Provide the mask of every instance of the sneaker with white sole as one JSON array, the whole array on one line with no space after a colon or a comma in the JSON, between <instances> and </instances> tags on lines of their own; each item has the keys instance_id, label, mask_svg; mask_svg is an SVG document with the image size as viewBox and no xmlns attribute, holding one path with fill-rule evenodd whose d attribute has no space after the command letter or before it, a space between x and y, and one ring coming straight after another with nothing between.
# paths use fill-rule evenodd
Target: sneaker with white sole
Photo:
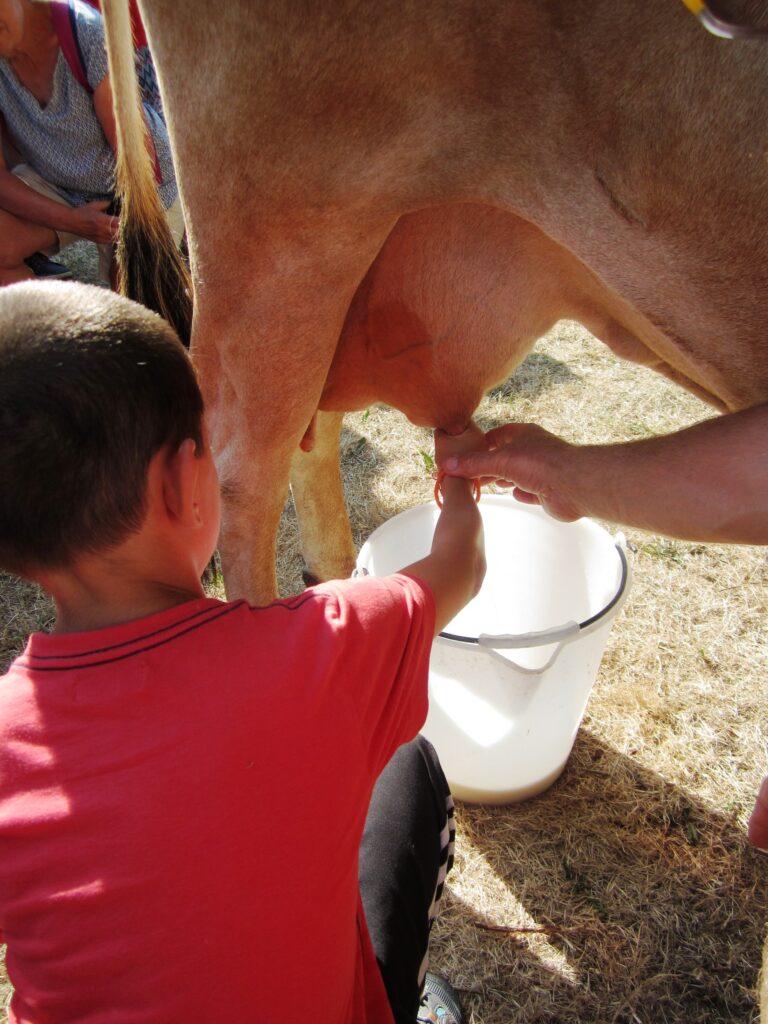
<instances>
[{"instance_id":1,"label":"sneaker with white sole","mask_svg":"<svg viewBox=\"0 0 768 1024\"><path fill-rule=\"evenodd\" d=\"M448 981L440 976L428 972L425 979L424 990L417 1016L417 1024L463 1024L464 1019L459 1004L457 994Z\"/></svg>"}]
</instances>

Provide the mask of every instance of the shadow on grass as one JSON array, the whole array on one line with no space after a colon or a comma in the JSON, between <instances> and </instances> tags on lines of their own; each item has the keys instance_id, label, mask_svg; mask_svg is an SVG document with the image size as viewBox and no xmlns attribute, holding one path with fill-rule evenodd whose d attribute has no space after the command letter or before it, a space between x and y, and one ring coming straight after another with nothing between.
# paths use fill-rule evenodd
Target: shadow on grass
<instances>
[{"instance_id":1,"label":"shadow on grass","mask_svg":"<svg viewBox=\"0 0 768 1024\"><path fill-rule=\"evenodd\" d=\"M489 396L497 400L509 401L518 398L535 398L556 386L581 380L581 375L574 372L569 365L542 352L532 352L506 381L489 391Z\"/></svg>"},{"instance_id":2,"label":"shadow on grass","mask_svg":"<svg viewBox=\"0 0 768 1024\"><path fill-rule=\"evenodd\" d=\"M757 1020L755 995L768 902L768 858L749 847L736 813L719 812L582 730L564 775L550 790L530 802L504 807L459 806L459 832L525 912L524 925L533 921L532 931L481 914L452 893L436 931L438 956L450 966L452 935L463 933L460 964L451 965L453 984L467 984L465 1007L483 1011L483 1019L580 1024L584 1022L720 1024ZM565 972L556 966L557 959L567 964ZM478 992L475 978L486 978ZM495 1006L501 1016L489 1016Z\"/></svg>"}]
</instances>

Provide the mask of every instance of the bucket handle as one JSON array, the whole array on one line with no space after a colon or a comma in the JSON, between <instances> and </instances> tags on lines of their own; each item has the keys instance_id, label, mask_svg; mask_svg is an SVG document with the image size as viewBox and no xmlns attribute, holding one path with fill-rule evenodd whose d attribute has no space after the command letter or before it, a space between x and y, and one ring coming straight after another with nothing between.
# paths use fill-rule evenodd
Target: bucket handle
<instances>
[{"instance_id":1,"label":"bucket handle","mask_svg":"<svg viewBox=\"0 0 768 1024\"><path fill-rule=\"evenodd\" d=\"M603 609L582 623L571 621L547 629L519 634L506 634L498 635L480 634L477 638L463 637L443 632L439 634L442 639L453 645L465 647L467 643L475 643L493 658L524 674L537 675L549 669L559 656L564 646L581 636L585 636L599 628L606 615L613 611L617 612L626 600L631 580L631 568L625 553L626 541L623 533L618 533L614 538L621 565L621 577L616 593ZM530 669L501 654L500 650L515 650L552 645L557 645L551 656L543 667Z\"/></svg>"},{"instance_id":2,"label":"bucket handle","mask_svg":"<svg viewBox=\"0 0 768 1024\"><path fill-rule=\"evenodd\" d=\"M539 631L532 631L526 634L493 636L482 634L478 637L478 644L488 655L506 666L528 675L538 675L548 670L558 658L563 648L580 635L579 622L571 621L556 627ZM508 649L519 650L528 648L545 647L556 643L555 648L545 664L535 669L529 668L502 654L500 649Z\"/></svg>"}]
</instances>

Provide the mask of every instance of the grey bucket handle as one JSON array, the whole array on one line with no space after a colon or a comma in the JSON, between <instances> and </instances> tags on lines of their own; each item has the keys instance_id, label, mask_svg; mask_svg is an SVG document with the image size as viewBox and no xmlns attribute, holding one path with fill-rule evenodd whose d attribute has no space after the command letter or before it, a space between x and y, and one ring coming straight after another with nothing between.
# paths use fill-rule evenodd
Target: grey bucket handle
<instances>
[{"instance_id":1,"label":"grey bucket handle","mask_svg":"<svg viewBox=\"0 0 768 1024\"><path fill-rule=\"evenodd\" d=\"M572 621L553 628L540 631L532 631L526 634L503 636L493 636L482 634L478 637L478 646L488 655L504 665L526 675L540 675L549 669L558 658L563 648L581 635L579 623ZM537 668L527 667L501 653L502 649L521 649L550 646L552 644L557 644L545 664Z\"/></svg>"},{"instance_id":2,"label":"grey bucket handle","mask_svg":"<svg viewBox=\"0 0 768 1024\"><path fill-rule=\"evenodd\" d=\"M465 648L467 644L475 644L496 660L525 674L538 675L550 668L554 663L565 645L580 637L585 636L599 628L609 613L618 611L626 599L631 581L631 569L625 551L626 541L624 535L619 532L614 539L621 566L621 577L616 593L604 608L583 622L570 621L547 629L519 634L507 634L497 635L481 634L476 638L440 632L439 637L453 646ZM500 650L516 650L547 646L557 644L556 648L544 666L536 669L527 668L501 654Z\"/></svg>"},{"instance_id":3,"label":"grey bucket handle","mask_svg":"<svg viewBox=\"0 0 768 1024\"><path fill-rule=\"evenodd\" d=\"M575 639L580 635L581 629L580 624L575 621L569 621L559 626L537 631L532 631L522 634L506 634L498 635L480 634L477 639L477 644L485 648L506 649L526 649L547 646L554 643L566 643Z\"/></svg>"}]
</instances>

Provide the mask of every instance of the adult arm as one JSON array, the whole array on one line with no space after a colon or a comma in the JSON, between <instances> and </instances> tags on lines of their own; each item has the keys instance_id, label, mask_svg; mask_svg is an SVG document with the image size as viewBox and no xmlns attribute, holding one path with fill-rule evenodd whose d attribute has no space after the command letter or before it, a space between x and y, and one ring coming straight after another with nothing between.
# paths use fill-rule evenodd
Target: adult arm
<instances>
[{"instance_id":1,"label":"adult arm","mask_svg":"<svg viewBox=\"0 0 768 1024\"><path fill-rule=\"evenodd\" d=\"M109 75L106 74L93 92L93 102L96 115L106 138L113 152L117 157L117 131L114 112L112 92ZM149 156L154 164L156 157L156 151L146 113L143 112L145 132L145 140Z\"/></svg>"},{"instance_id":2,"label":"adult arm","mask_svg":"<svg viewBox=\"0 0 768 1024\"><path fill-rule=\"evenodd\" d=\"M461 479L444 479L442 489L443 507L435 528L430 554L425 558L404 568L403 572L418 578L428 585L434 597L436 609L435 632L440 632L480 589L486 569L482 522L469 481ZM461 435L451 436L441 431L435 432L435 445L438 467L451 455L484 447L484 435L472 424Z\"/></svg>"},{"instance_id":3,"label":"adult arm","mask_svg":"<svg viewBox=\"0 0 768 1024\"><path fill-rule=\"evenodd\" d=\"M463 477L497 481L513 488L515 496L523 502L540 504L556 518L568 521L584 516L592 516L682 539L728 543L768 544L768 404L710 419L672 434L621 444L575 446L532 424L509 424L486 434L489 451L453 454L444 465L447 473Z\"/></svg>"},{"instance_id":4,"label":"adult arm","mask_svg":"<svg viewBox=\"0 0 768 1024\"><path fill-rule=\"evenodd\" d=\"M21 219L59 231L69 232L97 242L111 242L115 235L118 219L103 213L108 204L104 202L93 202L79 208L74 208L39 194L7 169L0 146L0 207Z\"/></svg>"},{"instance_id":5,"label":"adult arm","mask_svg":"<svg viewBox=\"0 0 768 1024\"><path fill-rule=\"evenodd\" d=\"M105 75L95 89L92 96L95 113L107 140L114 154L117 155L117 138L112 93L109 75Z\"/></svg>"}]
</instances>

